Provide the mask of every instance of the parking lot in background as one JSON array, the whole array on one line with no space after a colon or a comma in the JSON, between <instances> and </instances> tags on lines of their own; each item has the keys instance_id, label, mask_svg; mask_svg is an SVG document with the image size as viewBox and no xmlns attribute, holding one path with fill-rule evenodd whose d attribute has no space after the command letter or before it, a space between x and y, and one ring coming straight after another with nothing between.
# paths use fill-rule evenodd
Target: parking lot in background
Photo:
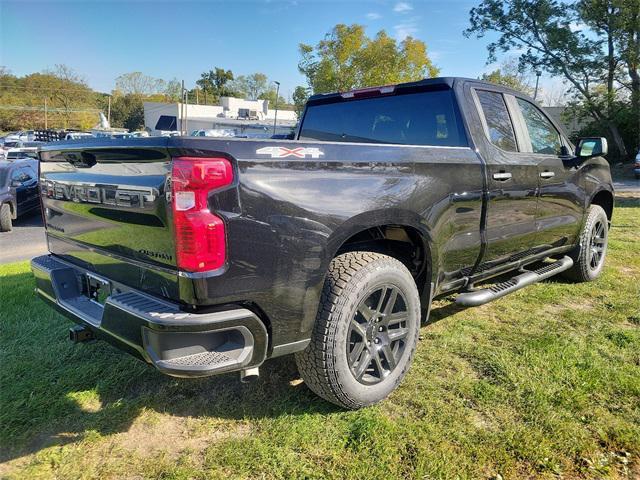
<instances>
[{"instance_id":1,"label":"parking lot in background","mask_svg":"<svg viewBox=\"0 0 640 480\"><path fill-rule=\"evenodd\" d=\"M19 218L13 222L13 230L9 232L0 232L0 263L8 263L25 260L29 260L34 257L43 254L47 252L47 248L41 215L39 210L24 217Z\"/></svg>"}]
</instances>

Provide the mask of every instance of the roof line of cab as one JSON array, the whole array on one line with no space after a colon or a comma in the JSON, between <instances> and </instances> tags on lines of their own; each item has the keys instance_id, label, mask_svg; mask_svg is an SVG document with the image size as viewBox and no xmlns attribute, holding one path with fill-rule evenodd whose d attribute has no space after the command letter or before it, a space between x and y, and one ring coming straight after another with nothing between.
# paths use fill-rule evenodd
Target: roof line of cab
<instances>
[{"instance_id":1,"label":"roof line of cab","mask_svg":"<svg viewBox=\"0 0 640 480\"><path fill-rule=\"evenodd\" d=\"M470 82L478 84L482 84L508 92L519 93L510 88L482 80L463 77L436 77L434 78L428 78L416 81L383 86L375 86L343 92L334 92L323 94L316 94L311 96L308 100L307 104L313 104L324 103L328 101L333 101L338 99L343 100L353 98L354 94L361 92L389 89L394 92L400 90L404 93L410 93L425 89L452 89L456 83L463 83Z\"/></svg>"}]
</instances>

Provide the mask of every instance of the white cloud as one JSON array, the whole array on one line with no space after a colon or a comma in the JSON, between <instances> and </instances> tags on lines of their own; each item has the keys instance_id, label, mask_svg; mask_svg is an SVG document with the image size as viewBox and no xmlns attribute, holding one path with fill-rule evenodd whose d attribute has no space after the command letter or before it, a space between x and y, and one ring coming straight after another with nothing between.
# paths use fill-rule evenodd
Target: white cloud
<instances>
[{"instance_id":1,"label":"white cloud","mask_svg":"<svg viewBox=\"0 0 640 480\"><path fill-rule=\"evenodd\" d=\"M403 14L413 10L413 6L410 4L406 2L399 2L397 3L396 3L393 9L394 12Z\"/></svg>"},{"instance_id":2,"label":"white cloud","mask_svg":"<svg viewBox=\"0 0 640 480\"><path fill-rule=\"evenodd\" d=\"M374 12L370 12L366 14L366 18L369 20L377 20L381 18L382 16L378 13Z\"/></svg>"},{"instance_id":3,"label":"white cloud","mask_svg":"<svg viewBox=\"0 0 640 480\"><path fill-rule=\"evenodd\" d=\"M409 21L401 24L394 25L395 35L396 39L400 41L404 40L406 37L410 36L414 37L419 30L417 26L417 21Z\"/></svg>"}]
</instances>

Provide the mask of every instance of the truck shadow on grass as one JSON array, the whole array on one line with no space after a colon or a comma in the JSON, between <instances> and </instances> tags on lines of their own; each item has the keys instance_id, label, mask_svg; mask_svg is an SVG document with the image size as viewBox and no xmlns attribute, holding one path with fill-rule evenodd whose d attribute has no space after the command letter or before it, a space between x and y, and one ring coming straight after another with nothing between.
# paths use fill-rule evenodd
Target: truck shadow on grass
<instances>
[{"instance_id":1,"label":"truck shadow on grass","mask_svg":"<svg viewBox=\"0 0 640 480\"><path fill-rule=\"evenodd\" d=\"M199 379L180 379L163 376L152 367L117 350L104 342L74 345L67 340L67 331L74 323L54 312L33 294L31 275L27 272L0 277L0 331L2 372L0 386L0 463L36 452L48 447L64 445L97 434L104 436L127 432L142 413L152 411L179 417L212 418L235 420L335 412L339 409L317 397L301 382L292 356L269 360L261 367L260 378L253 383L241 384L238 373Z\"/></svg>"}]
</instances>

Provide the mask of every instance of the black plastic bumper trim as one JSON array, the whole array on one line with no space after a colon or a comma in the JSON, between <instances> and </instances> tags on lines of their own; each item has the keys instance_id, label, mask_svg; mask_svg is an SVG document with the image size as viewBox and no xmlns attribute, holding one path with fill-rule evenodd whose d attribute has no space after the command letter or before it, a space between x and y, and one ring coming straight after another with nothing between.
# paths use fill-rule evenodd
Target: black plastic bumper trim
<instances>
[{"instance_id":1,"label":"black plastic bumper trim","mask_svg":"<svg viewBox=\"0 0 640 480\"><path fill-rule=\"evenodd\" d=\"M177 304L156 298L105 278L100 279L111 285L111 294L102 305L86 297L81 290L83 276L96 274L75 265L64 262L52 255L33 258L31 265L36 281L36 292L73 321L89 328L101 338L157 367L162 372L170 375L186 377L206 376L260 365L266 357L268 343L267 332L263 322L250 310L230 305L223 310L205 313L183 312Z\"/></svg>"}]
</instances>

